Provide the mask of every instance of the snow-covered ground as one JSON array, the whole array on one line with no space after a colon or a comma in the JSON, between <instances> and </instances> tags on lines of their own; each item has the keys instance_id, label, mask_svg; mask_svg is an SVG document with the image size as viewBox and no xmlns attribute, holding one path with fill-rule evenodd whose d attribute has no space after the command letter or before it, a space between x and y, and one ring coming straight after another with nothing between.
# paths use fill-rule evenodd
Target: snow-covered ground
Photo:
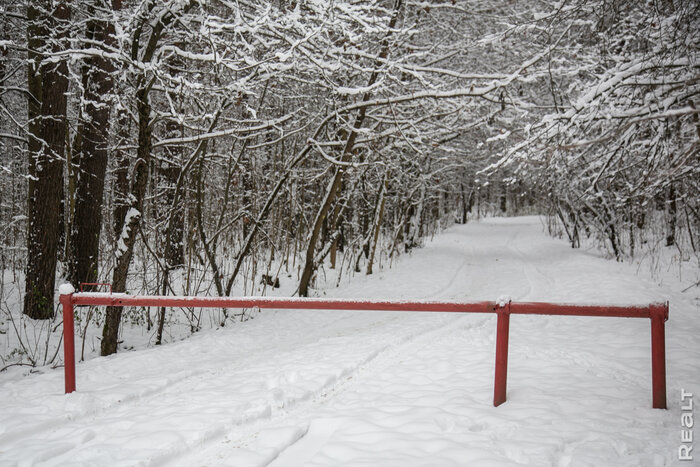
<instances>
[{"instance_id":1,"label":"snow-covered ground","mask_svg":"<svg viewBox=\"0 0 700 467\"><path fill-rule=\"evenodd\" d=\"M424 313L317 311L263 311L253 320L161 347L89 360L77 366L77 392L64 396L62 369L3 379L0 374L0 465L156 465L315 466L357 465L378 466L437 465L626 466L676 465L681 437L681 388L700 401L700 311L697 287L682 294L680 285L668 281L662 287L636 273L635 266L607 261L592 251L575 250L543 233L538 217L487 220L451 228L428 245L371 277L356 276L350 283L318 291L326 296L418 299L493 300L506 293L514 300L589 303L645 303L670 300L671 308L666 337L669 411L651 409L650 320L613 318L518 316L511 317L507 402L496 409L492 405L495 338L495 316Z\"/></svg>"}]
</instances>

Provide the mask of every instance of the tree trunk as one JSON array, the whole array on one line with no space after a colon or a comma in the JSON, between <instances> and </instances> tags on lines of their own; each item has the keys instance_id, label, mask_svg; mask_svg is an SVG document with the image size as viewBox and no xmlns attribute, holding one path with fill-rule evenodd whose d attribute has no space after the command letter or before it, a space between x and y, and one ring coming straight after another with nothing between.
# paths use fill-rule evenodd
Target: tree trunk
<instances>
[{"instance_id":1,"label":"tree trunk","mask_svg":"<svg viewBox=\"0 0 700 467\"><path fill-rule=\"evenodd\" d=\"M116 217L114 220L117 233L117 257L112 282L112 291L117 292L125 292L128 272L132 257L137 232L140 228L149 173L151 154L151 109L149 94L153 81L142 75L138 80L136 97L138 117L137 159L135 165L128 203L122 207L126 211L123 217ZM133 43L137 46L132 48L132 60L140 60L144 63L150 63L157 50L158 45L166 27L176 19L176 11L170 10L163 14L151 29L150 36L140 57L139 58L138 40ZM100 354L104 356L116 353L118 341L118 333L123 307L107 307ZM177 14L189 11L195 4L195 0L180 5L181 10ZM139 37L148 18L144 17L136 32ZM113 0L113 7L119 5L119 0Z\"/></svg>"},{"instance_id":2,"label":"tree trunk","mask_svg":"<svg viewBox=\"0 0 700 467\"><path fill-rule=\"evenodd\" d=\"M167 168L161 169L161 174L163 175L168 186L165 205L170 206L170 211L169 216L173 216L173 219L166 230L165 235L164 259L170 268L179 268L184 266L184 221L185 203L174 203L177 182L181 175L182 169L178 163L172 163Z\"/></svg>"},{"instance_id":3,"label":"tree trunk","mask_svg":"<svg viewBox=\"0 0 700 467\"><path fill-rule=\"evenodd\" d=\"M28 175L27 218L31 219L36 197L36 159L42 147L40 133L41 120L42 84L41 70L39 68L42 58L39 51L43 49L46 37L46 27L39 8L31 2L27 3L27 86L28 94L27 105L28 139L27 147L28 163Z\"/></svg>"},{"instance_id":4,"label":"tree trunk","mask_svg":"<svg viewBox=\"0 0 700 467\"><path fill-rule=\"evenodd\" d=\"M377 246L383 216L389 175L388 171L384 174L384 179L381 188L373 226L373 230L368 261L366 269L366 274L369 275L373 273L373 264Z\"/></svg>"},{"instance_id":5,"label":"tree trunk","mask_svg":"<svg viewBox=\"0 0 700 467\"><path fill-rule=\"evenodd\" d=\"M617 261L621 261L622 259L620 248L619 248L617 235L615 227L613 223L609 223L607 227L608 238L609 238L613 252Z\"/></svg>"},{"instance_id":6,"label":"tree trunk","mask_svg":"<svg viewBox=\"0 0 700 467\"><path fill-rule=\"evenodd\" d=\"M167 222L167 226L164 232L163 239L164 244L162 253L163 263L161 290L161 295L167 295L170 288L170 276L173 270L184 266L184 203L179 202L178 182L182 174L182 146L166 148L167 161L161 161L155 165L159 174L159 179L165 190L165 198L162 204L166 211L163 217ZM182 126L173 118L166 122L166 138L173 138L184 135ZM161 345L166 314L166 307L160 307L158 313L158 323L156 345ZM168 71L172 76L177 76L183 64L179 58L175 57L170 60ZM174 102L179 102L179 96L171 92L169 99ZM185 44L179 43L178 47L185 48Z\"/></svg>"},{"instance_id":7,"label":"tree trunk","mask_svg":"<svg viewBox=\"0 0 700 467\"><path fill-rule=\"evenodd\" d=\"M79 165L79 177L76 190L75 210L73 220L73 232L71 238L72 252L72 281L76 286L82 282L96 282L98 277L99 242L102 223L102 212L105 176L108 159L108 147L110 106L108 102L114 86L113 75L115 68L111 61L99 56L94 56L87 59L83 70L85 117L79 124L78 130L80 142ZM91 43L103 44L106 49L115 44L115 30L112 23L98 17L88 23L86 36Z\"/></svg>"},{"instance_id":8,"label":"tree trunk","mask_svg":"<svg viewBox=\"0 0 700 467\"><path fill-rule=\"evenodd\" d=\"M113 233L116 242L121 234L124 219L129 208L129 181L128 177L129 171L129 158L127 152L122 149L117 149L113 155L116 162L116 167L114 171L113 186L113 210L112 214L113 222ZM125 143L129 137L129 120L125 113L116 120L119 127L119 143Z\"/></svg>"},{"instance_id":9,"label":"tree trunk","mask_svg":"<svg viewBox=\"0 0 700 467\"><path fill-rule=\"evenodd\" d=\"M460 182L461 205L462 209L461 218L461 224L466 224L468 219L468 198L465 192L464 186L463 182Z\"/></svg>"},{"instance_id":10,"label":"tree trunk","mask_svg":"<svg viewBox=\"0 0 700 467\"><path fill-rule=\"evenodd\" d=\"M333 237L330 253L330 269L336 269L337 253L338 241L338 237ZM332 213L331 231L334 232L338 227L340 204L337 202Z\"/></svg>"},{"instance_id":11,"label":"tree trunk","mask_svg":"<svg viewBox=\"0 0 700 467\"><path fill-rule=\"evenodd\" d=\"M425 201L426 190L425 185L421 185L420 190L420 196L417 207L413 210L413 214L408 224L408 228L409 228L406 240L405 251L407 252L418 245L421 236L423 212Z\"/></svg>"},{"instance_id":12,"label":"tree trunk","mask_svg":"<svg viewBox=\"0 0 700 467\"><path fill-rule=\"evenodd\" d=\"M334 176L328 187L325 197L317 214L310 234L305 257L304 267L300 281L299 290L299 296L305 297L308 296L308 290L312 276L315 271L314 263L314 259L317 241L320 234L321 228L332 203L340 187L345 170L343 166L337 166L335 172ZM353 130L346 144L346 148L352 147L357 133ZM346 162L349 160L349 151L344 151L341 161Z\"/></svg>"},{"instance_id":13,"label":"tree trunk","mask_svg":"<svg viewBox=\"0 0 700 467\"><path fill-rule=\"evenodd\" d=\"M322 226L340 188L345 171L343 164L335 167L333 178L327 189L325 197L317 213L308 241L303 272L301 278L298 292L299 296L308 296L309 285L315 269L314 259L316 247ZM367 108L363 106L358 109L353 127L342 150L340 160L343 163L349 162L358 133L364 122ZM391 18L388 25L388 29L382 44L382 48L378 56L377 68L387 58L389 51L389 40L397 21L402 4L402 0L396 0L394 6ZM368 81L367 87L371 88L379 77L379 72L374 70ZM369 101L373 94L368 92L363 95L362 102Z\"/></svg>"},{"instance_id":14,"label":"tree trunk","mask_svg":"<svg viewBox=\"0 0 700 467\"><path fill-rule=\"evenodd\" d=\"M53 302L59 233L60 204L62 193L66 115L68 80L68 69L66 60L61 60L55 63L42 64L41 69L42 92L39 134L43 142L37 158L35 195L41 202L34 205L29 217L28 238L28 253L24 313L35 319L47 319L53 316ZM51 16L46 21L52 44L52 52L57 53L63 48L68 37L68 28L66 23L70 18L70 10L65 2L60 2L51 12Z\"/></svg>"},{"instance_id":15,"label":"tree trunk","mask_svg":"<svg viewBox=\"0 0 700 467\"><path fill-rule=\"evenodd\" d=\"M162 338L164 329L164 325L166 316L166 307L162 306L164 307L159 307L158 316L158 324L155 345L162 345ZM164 271L162 286L161 291L161 295L167 295L168 289L170 285L169 280L169 271Z\"/></svg>"},{"instance_id":16,"label":"tree trunk","mask_svg":"<svg viewBox=\"0 0 700 467\"><path fill-rule=\"evenodd\" d=\"M677 209L676 194L675 189L672 184L669 189L668 197L667 210L667 220L668 218L666 241L666 246L671 246L675 245L676 230L677 216Z\"/></svg>"},{"instance_id":17,"label":"tree trunk","mask_svg":"<svg viewBox=\"0 0 700 467\"><path fill-rule=\"evenodd\" d=\"M134 177L130 195L131 203L127 212L121 223L122 227L121 232L117 240L117 258L112 280L112 290L117 293L125 292L128 272L132 257L137 232L140 227L149 172L151 147L151 131L150 118L151 108L148 97L148 90L143 88L138 91L138 106L139 126L137 159L134 171ZM101 356L109 355L117 352L118 333L122 312L122 307L107 307L101 347Z\"/></svg>"},{"instance_id":18,"label":"tree trunk","mask_svg":"<svg viewBox=\"0 0 700 467\"><path fill-rule=\"evenodd\" d=\"M507 187L504 183L501 187L500 200L500 210L502 214L505 214L507 210Z\"/></svg>"}]
</instances>

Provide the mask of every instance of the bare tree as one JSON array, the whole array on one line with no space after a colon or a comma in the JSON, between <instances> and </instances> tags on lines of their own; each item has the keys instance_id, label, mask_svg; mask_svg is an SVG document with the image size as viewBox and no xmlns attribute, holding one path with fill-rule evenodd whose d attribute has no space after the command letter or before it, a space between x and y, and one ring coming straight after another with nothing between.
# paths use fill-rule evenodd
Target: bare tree
<instances>
[{"instance_id":1,"label":"bare tree","mask_svg":"<svg viewBox=\"0 0 700 467\"><path fill-rule=\"evenodd\" d=\"M40 68L42 91L39 132L41 147L36 157L34 193L37 201L29 214L28 235L28 253L24 313L33 318L45 319L53 316L53 300L59 233L59 223L63 184L63 174L66 127L66 118L68 79L67 72L67 57L56 62L43 59ZM44 44L52 54L56 54L67 48L67 40L69 33L70 8L66 1L41 3L37 15L39 26L30 33L39 32L42 37L37 43Z\"/></svg>"}]
</instances>

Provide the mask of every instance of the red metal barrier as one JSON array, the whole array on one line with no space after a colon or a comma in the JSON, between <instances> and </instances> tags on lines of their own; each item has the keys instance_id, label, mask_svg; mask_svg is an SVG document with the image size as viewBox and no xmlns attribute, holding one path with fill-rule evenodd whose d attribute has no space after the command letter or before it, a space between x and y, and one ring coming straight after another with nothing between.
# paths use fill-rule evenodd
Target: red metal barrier
<instances>
[{"instance_id":1,"label":"red metal barrier","mask_svg":"<svg viewBox=\"0 0 700 467\"><path fill-rule=\"evenodd\" d=\"M67 394L76 390L75 375L75 354L74 331L74 312L72 298L76 295L70 294L61 294L59 299L62 306L63 316L64 342L64 371L65 393Z\"/></svg>"},{"instance_id":2,"label":"red metal barrier","mask_svg":"<svg viewBox=\"0 0 700 467\"><path fill-rule=\"evenodd\" d=\"M654 408L666 408L665 355L664 323L668 318L668 303L658 303L645 306L607 306L540 303L507 303L485 302L466 303L447 301L363 300L341 299L262 297L187 297L165 296L132 296L124 294L92 293L73 293L72 287L60 288L60 302L63 308L64 330L65 393L75 392L75 353L74 344L73 307L77 305L167 307L243 308L347 310L478 313L497 313L496 359L495 363L494 406L502 404L506 398L509 322L511 314L525 314L604 317L650 318L651 322L652 356L652 387Z\"/></svg>"},{"instance_id":3,"label":"red metal barrier","mask_svg":"<svg viewBox=\"0 0 700 467\"><path fill-rule=\"evenodd\" d=\"M508 352L509 325L512 302L509 302L504 306L496 308L497 318L496 354L494 385L494 399L493 403L495 407L499 406L506 401L507 370Z\"/></svg>"}]
</instances>

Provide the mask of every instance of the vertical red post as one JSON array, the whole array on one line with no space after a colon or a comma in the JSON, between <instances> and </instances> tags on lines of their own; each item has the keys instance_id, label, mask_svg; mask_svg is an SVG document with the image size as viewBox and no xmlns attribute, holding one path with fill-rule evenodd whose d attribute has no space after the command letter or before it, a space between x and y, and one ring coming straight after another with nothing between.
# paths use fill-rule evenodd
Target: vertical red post
<instances>
[{"instance_id":1,"label":"vertical red post","mask_svg":"<svg viewBox=\"0 0 700 467\"><path fill-rule=\"evenodd\" d=\"M494 394L494 407L497 407L506 401L507 372L508 350L509 328L510 306L510 301L504 306L497 305L497 325L496 348L495 371Z\"/></svg>"},{"instance_id":2,"label":"vertical red post","mask_svg":"<svg viewBox=\"0 0 700 467\"><path fill-rule=\"evenodd\" d=\"M652 374L653 408L666 409L666 379L665 356L665 328L664 324L668 317L668 302L664 305L650 305L651 329Z\"/></svg>"},{"instance_id":3,"label":"vertical red post","mask_svg":"<svg viewBox=\"0 0 700 467\"><path fill-rule=\"evenodd\" d=\"M72 296L73 290L71 286L63 284L59 290L60 294L60 302L62 306L63 313L64 351L65 394L67 394L75 391L76 387L75 376L75 354L74 331L74 309L72 301Z\"/></svg>"}]
</instances>

